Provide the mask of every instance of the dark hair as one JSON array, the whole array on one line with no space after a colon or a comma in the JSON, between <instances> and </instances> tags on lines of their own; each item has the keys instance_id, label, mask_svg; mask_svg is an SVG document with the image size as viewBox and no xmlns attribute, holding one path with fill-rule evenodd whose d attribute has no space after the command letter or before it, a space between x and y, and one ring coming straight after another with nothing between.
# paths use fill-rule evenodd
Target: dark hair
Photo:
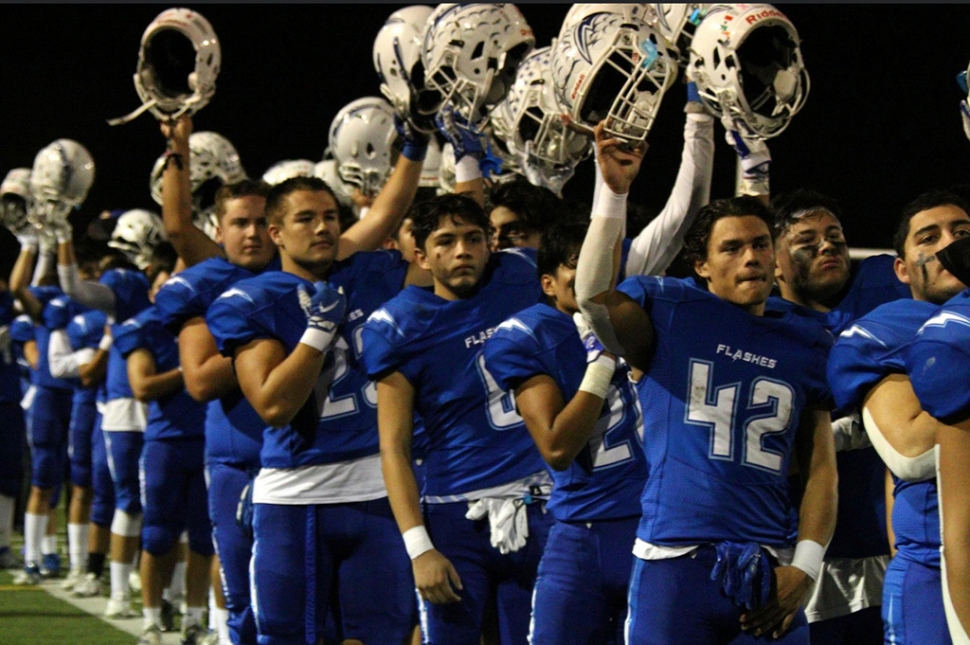
<instances>
[{"instance_id":1,"label":"dark hair","mask_svg":"<svg viewBox=\"0 0 970 645\"><path fill-rule=\"evenodd\" d=\"M942 206L950 205L955 206L970 214L967 203L964 199L952 192L940 190L932 190L922 194L910 202L904 207L893 238L893 247L900 259L905 257L905 243L910 231L910 222L915 215L923 211Z\"/></svg>"},{"instance_id":2,"label":"dark hair","mask_svg":"<svg viewBox=\"0 0 970 645\"><path fill-rule=\"evenodd\" d=\"M791 226L808 212L819 211L828 211L840 222L842 218L841 210L836 200L817 191L808 189L798 189L791 192L778 195L771 200L771 209L774 213L775 223L772 236L776 239L789 230Z\"/></svg>"},{"instance_id":3,"label":"dark hair","mask_svg":"<svg viewBox=\"0 0 970 645\"><path fill-rule=\"evenodd\" d=\"M684 255L692 267L695 263L706 259L711 232L716 221L725 217L755 216L765 222L770 232L773 228L774 220L772 212L760 199L750 196L742 196L726 199L716 200L703 207L698 213L695 220L685 236L684 245Z\"/></svg>"},{"instance_id":4,"label":"dark hair","mask_svg":"<svg viewBox=\"0 0 970 645\"><path fill-rule=\"evenodd\" d=\"M489 193L487 203L487 211L489 212L498 207L504 207L519 216L523 229L529 232L538 232L543 233L560 216L562 208L562 201L551 190L533 185L523 178L518 178L512 181L495 186Z\"/></svg>"},{"instance_id":5,"label":"dark hair","mask_svg":"<svg viewBox=\"0 0 970 645\"><path fill-rule=\"evenodd\" d=\"M104 240L94 239L85 235L74 243L74 253L78 267L87 264L97 264L109 252L109 248Z\"/></svg>"},{"instance_id":6,"label":"dark hair","mask_svg":"<svg viewBox=\"0 0 970 645\"><path fill-rule=\"evenodd\" d=\"M339 202L334 192L323 180L316 177L298 176L286 180L272 187L267 196L266 213L269 220L278 226L282 223L283 215L283 204L287 196L297 191L324 192L330 194L339 208Z\"/></svg>"},{"instance_id":7,"label":"dark hair","mask_svg":"<svg viewBox=\"0 0 970 645\"><path fill-rule=\"evenodd\" d=\"M172 273L178 260L178 254L172 243L165 241L157 245L152 251L150 263L146 271L146 276L151 284L158 276L162 272Z\"/></svg>"},{"instance_id":8,"label":"dark hair","mask_svg":"<svg viewBox=\"0 0 970 645\"><path fill-rule=\"evenodd\" d=\"M563 221L553 224L544 234L537 253L537 274L540 278L544 275L554 275L560 265L570 266L570 260L574 254L578 253L582 245L589 225L588 221Z\"/></svg>"},{"instance_id":9,"label":"dark hair","mask_svg":"<svg viewBox=\"0 0 970 645\"><path fill-rule=\"evenodd\" d=\"M447 217L453 221L457 218L464 223L480 227L487 235L490 228L490 222L486 213L478 203L473 199L464 195L449 194L440 196L422 204L411 211L413 220L412 231L418 249L424 250L427 239L436 230L440 227L442 218Z\"/></svg>"},{"instance_id":10,"label":"dark hair","mask_svg":"<svg viewBox=\"0 0 970 645\"><path fill-rule=\"evenodd\" d=\"M128 259L122 251L110 247L101 260L99 264L100 273L115 269L124 269L139 272L138 267L132 261Z\"/></svg>"},{"instance_id":11,"label":"dark hair","mask_svg":"<svg viewBox=\"0 0 970 645\"><path fill-rule=\"evenodd\" d=\"M270 185L264 181L260 180L247 179L242 180L221 186L215 194L215 214L217 219L220 223L226 212L226 202L235 199L251 196L255 196L267 198L271 189Z\"/></svg>"}]
</instances>

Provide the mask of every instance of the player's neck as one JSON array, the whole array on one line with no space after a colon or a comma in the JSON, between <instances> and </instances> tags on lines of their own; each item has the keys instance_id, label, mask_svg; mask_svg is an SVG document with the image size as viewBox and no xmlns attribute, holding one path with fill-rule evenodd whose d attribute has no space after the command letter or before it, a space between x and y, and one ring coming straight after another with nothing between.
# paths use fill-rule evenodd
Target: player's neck
<instances>
[{"instance_id":1,"label":"player's neck","mask_svg":"<svg viewBox=\"0 0 970 645\"><path fill-rule=\"evenodd\" d=\"M322 265L306 266L295 261L292 257L285 253L280 253L281 267L284 272L291 273L311 282L326 280L330 272L332 264Z\"/></svg>"},{"instance_id":2,"label":"player's neck","mask_svg":"<svg viewBox=\"0 0 970 645\"><path fill-rule=\"evenodd\" d=\"M831 311L833 307L828 303L815 298L807 294L802 294L791 288L783 282L779 282L778 284L781 295L783 299L809 309L822 313L827 313Z\"/></svg>"}]
</instances>

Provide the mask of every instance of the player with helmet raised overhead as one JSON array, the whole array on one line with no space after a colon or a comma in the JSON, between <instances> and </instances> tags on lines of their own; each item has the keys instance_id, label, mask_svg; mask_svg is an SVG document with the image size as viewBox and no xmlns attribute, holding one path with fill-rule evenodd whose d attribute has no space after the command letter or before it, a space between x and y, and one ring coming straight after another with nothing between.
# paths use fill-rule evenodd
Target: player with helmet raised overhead
<instances>
[{"instance_id":1,"label":"player with helmet raised overhead","mask_svg":"<svg viewBox=\"0 0 970 645\"><path fill-rule=\"evenodd\" d=\"M628 151L600 125L596 129L599 160L604 182L577 266L576 297L586 319L605 347L645 374L638 387L644 413L644 450L650 475L641 497L642 517L637 533L626 634L627 643L719 643L772 636L781 642L808 643L808 630L800 606L814 580L835 524L836 473L824 369L831 337L818 323L787 306L767 306L774 266L770 213L759 200L746 197L714 202L702 209L687 235L684 246L706 291L689 280L636 277L612 287L627 192L639 169L644 147ZM805 482L797 545L792 554L786 477L793 457ZM710 334L695 333L712 318L723 323Z\"/></svg>"},{"instance_id":2,"label":"player with helmet raised overhead","mask_svg":"<svg viewBox=\"0 0 970 645\"><path fill-rule=\"evenodd\" d=\"M903 298L880 306L854 321L842 332L830 356L828 372L836 402L842 410L861 413L866 435L892 475L893 497L891 519L896 552L886 571L882 595L882 618L886 642L907 643L942 643L948 640L941 589L939 520L933 449L937 422L922 410L905 370L905 350L919 329L943 304L966 287L937 260L940 252L956 240L970 237L970 217L962 200L952 194L935 191L922 195L905 207L894 239L898 256L894 265L897 277L911 289L913 298ZM857 628L856 639L862 638Z\"/></svg>"}]
</instances>

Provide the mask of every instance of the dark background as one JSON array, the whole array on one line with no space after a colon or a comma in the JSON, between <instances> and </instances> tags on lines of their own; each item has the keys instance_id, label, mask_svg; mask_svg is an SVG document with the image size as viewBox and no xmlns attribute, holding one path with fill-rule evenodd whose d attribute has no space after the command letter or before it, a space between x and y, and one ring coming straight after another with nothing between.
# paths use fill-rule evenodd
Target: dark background
<instances>
[{"instance_id":1,"label":"dark background","mask_svg":"<svg viewBox=\"0 0 970 645\"><path fill-rule=\"evenodd\" d=\"M854 247L888 247L899 209L923 190L965 182L970 163L970 145L963 133L957 106L961 96L953 77L970 61L969 5L790 5L780 5L798 29L812 88L805 107L783 134L771 140L773 193L803 186L825 191L842 202L847 239ZM38 150L58 137L75 138L90 150L98 166L96 181L81 211L72 216L76 228L105 209L146 207L158 210L148 192L149 172L165 145L156 121L149 113L126 125L109 127L104 120L126 114L140 105L132 81L141 35L153 18L170 5L6 6L0 9L0 114L3 124L0 146L0 174L19 166L31 166ZM257 177L279 159L321 159L332 116L345 104L364 95L380 95L370 53L374 37L395 5L212 5L188 5L209 18L222 44L222 69L213 101L195 117L195 130L215 130L233 141L249 174ZM658 209L665 201L675 177L681 152L684 94L679 88L669 91L649 139L650 149L634 191L634 198ZM538 47L548 45L558 31L568 5L519 4L535 33ZM728 196L732 190L735 158L719 126L713 197ZM589 200L593 174L587 162L566 187L565 196ZM8 275L16 254L16 241L5 231L0 234L0 275Z\"/></svg>"}]
</instances>

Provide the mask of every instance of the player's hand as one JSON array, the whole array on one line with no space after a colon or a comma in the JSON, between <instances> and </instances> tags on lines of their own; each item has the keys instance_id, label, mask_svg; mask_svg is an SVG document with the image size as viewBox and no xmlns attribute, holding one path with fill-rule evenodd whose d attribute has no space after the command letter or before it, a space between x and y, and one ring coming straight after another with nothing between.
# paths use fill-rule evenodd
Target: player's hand
<instances>
[{"instance_id":1,"label":"player's hand","mask_svg":"<svg viewBox=\"0 0 970 645\"><path fill-rule=\"evenodd\" d=\"M615 194L625 194L629 192L630 186L639 172L641 163L647 148L646 142L638 142L634 144L619 138L611 137L605 132L605 121L599 123L594 130L596 143L596 153L601 173L606 184Z\"/></svg>"},{"instance_id":2,"label":"player's hand","mask_svg":"<svg viewBox=\"0 0 970 645\"><path fill-rule=\"evenodd\" d=\"M394 126L403 143L401 155L410 160L419 162L424 161L429 143L429 136L417 130L409 121L404 119L399 115L395 115L394 120Z\"/></svg>"},{"instance_id":3,"label":"player's hand","mask_svg":"<svg viewBox=\"0 0 970 645\"><path fill-rule=\"evenodd\" d=\"M781 566L774 569L772 595L768 603L753 611L742 614L740 618L743 630L751 632L756 636L771 632L773 638L779 638L787 630L810 590L814 582L803 570L790 566Z\"/></svg>"},{"instance_id":4,"label":"player's hand","mask_svg":"<svg viewBox=\"0 0 970 645\"><path fill-rule=\"evenodd\" d=\"M444 604L460 602L462 598L455 592L463 589L459 576L451 562L436 549L431 549L412 560L412 565L416 586L422 598L435 604Z\"/></svg>"},{"instance_id":5,"label":"player's hand","mask_svg":"<svg viewBox=\"0 0 970 645\"><path fill-rule=\"evenodd\" d=\"M188 144L188 140L193 130L193 124L191 118L187 114L183 114L176 120L165 120L160 122L161 131L167 140L172 140L173 144Z\"/></svg>"},{"instance_id":6,"label":"player's hand","mask_svg":"<svg viewBox=\"0 0 970 645\"><path fill-rule=\"evenodd\" d=\"M315 283L315 292L311 294L309 290L303 285L298 286L298 297L299 303L307 318L307 329L300 341L322 352L329 346L335 337L338 325L342 322L346 308L346 300L342 288L336 288L322 281Z\"/></svg>"},{"instance_id":7,"label":"player's hand","mask_svg":"<svg viewBox=\"0 0 970 645\"><path fill-rule=\"evenodd\" d=\"M438 129L453 148L456 162L460 161L463 157L471 155L478 159L484 158L485 152L483 142L484 137L477 124L467 122L464 118L457 114L451 106L444 106L435 117L435 123Z\"/></svg>"}]
</instances>

